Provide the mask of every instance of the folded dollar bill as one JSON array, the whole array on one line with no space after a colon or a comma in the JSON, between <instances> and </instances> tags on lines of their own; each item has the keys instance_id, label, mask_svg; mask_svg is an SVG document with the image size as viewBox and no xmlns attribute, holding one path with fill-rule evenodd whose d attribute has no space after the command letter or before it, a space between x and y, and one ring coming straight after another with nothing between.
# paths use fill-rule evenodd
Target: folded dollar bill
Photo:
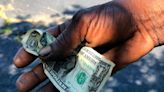
<instances>
[{"instance_id":1,"label":"folded dollar bill","mask_svg":"<svg viewBox=\"0 0 164 92\"><path fill-rule=\"evenodd\" d=\"M51 61L43 62L44 71L47 76L57 89L61 92L99 92L109 78L111 74L112 70L115 65L112 61L108 60L93 49L89 47L82 47L78 54L73 54L64 59L60 61ZM47 46L48 45L54 41L55 41L55 38L46 32L44 32L40 30L36 29L38 30L32 30L27 33L24 37L23 41L22 42L23 46L27 52L28 52L37 56L40 49ZM36 44L37 42L37 46Z\"/></svg>"},{"instance_id":2,"label":"folded dollar bill","mask_svg":"<svg viewBox=\"0 0 164 92\"><path fill-rule=\"evenodd\" d=\"M54 85L62 92L99 92L106 82L110 76L113 68L114 67L114 63L106 59L101 55L91 48L87 47L83 47L80 51L77 56L68 57L66 60L57 62L55 63L50 62L46 62L44 65L45 70L44 70L46 74Z\"/></svg>"},{"instance_id":3,"label":"folded dollar bill","mask_svg":"<svg viewBox=\"0 0 164 92\"><path fill-rule=\"evenodd\" d=\"M22 41L23 47L24 47L26 51L34 55L38 56L39 51L44 47L48 46L50 44L54 41L55 41L55 38L47 32L42 31L44 30L35 29L31 29L33 30L29 30L26 34L21 37L23 38Z\"/></svg>"}]
</instances>

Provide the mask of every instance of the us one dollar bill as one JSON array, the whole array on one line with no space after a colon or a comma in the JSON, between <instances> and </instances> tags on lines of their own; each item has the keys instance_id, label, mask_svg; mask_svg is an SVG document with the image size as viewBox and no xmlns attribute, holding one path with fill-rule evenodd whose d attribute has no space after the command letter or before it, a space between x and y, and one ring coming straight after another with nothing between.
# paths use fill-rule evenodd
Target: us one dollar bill
<instances>
[{"instance_id":1,"label":"us one dollar bill","mask_svg":"<svg viewBox=\"0 0 164 92\"><path fill-rule=\"evenodd\" d=\"M33 30L29 30L26 34L22 36L23 40L22 38L23 49L24 47L26 51L36 56L38 56L39 51L43 48L47 46L53 42L54 40L55 42L55 38L47 32L42 31L44 30L35 29L31 29Z\"/></svg>"},{"instance_id":2,"label":"us one dollar bill","mask_svg":"<svg viewBox=\"0 0 164 92\"><path fill-rule=\"evenodd\" d=\"M62 60L58 61L51 61L43 62L43 66L45 74L47 75L50 80L54 85L60 92L99 92L111 75L112 70L115 65L112 61L108 60L93 49L89 47L82 47L80 51L76 54L72 54L70 55L66 58ZM40 49L47 46L54 41L55 41L55 38L52 38L53 36L47 33L37 29L38 30L32 30L27 33L24 37L23 41L22 42L23 46L27 52L32 53L30 54L38 55ZM36 33L39 35L35 35L35 36L31 33ZM34 45L34 43L38 43L38 46ZM43 45L42 44L42 43L47 43ZM42 35L47 35L45 36ZM40 39L45 39L43 40Z\"/></svg>"}]
</instances>

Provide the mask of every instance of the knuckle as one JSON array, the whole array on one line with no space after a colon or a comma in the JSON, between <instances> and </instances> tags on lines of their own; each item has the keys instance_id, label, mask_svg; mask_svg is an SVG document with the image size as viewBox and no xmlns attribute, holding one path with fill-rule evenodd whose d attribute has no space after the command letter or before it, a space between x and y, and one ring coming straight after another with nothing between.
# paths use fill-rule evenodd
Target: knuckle
<instances>
[{"instance_id":1,"label":"knuckle","mask_svg":"<svg viewBox=\"0 0 164 92\"><path fill-rule=\"evenodd\" d=\"M41 66L40 68L41 65L42 64L39 65L32 70L22 74L18 79L17 78L16 85L17 89L21 92L27 92L34 88L35 87L40 83L44 81L46 79L46 75L43 74L43 70Z\"/></svg>"},{"instance_id":2,"label":"knuckle","mask_svg":"<svg viewBox=\"0 0 164 92\"><path fill-rule=\"evenodd\" d=\"M26 92L32 89L36 84L37 82L38 84L38 80L34 79L34 77L32 73L31 72L30 70L29 72L27 72L23 74L17 79L16 84L17 89L21 92Z\"/></svg>"},{"instance_id":3,"label":"knuckle","mask_svg":"<svg viewBox=\"0 0 164 92\"><path fill-rule=\"evenodd\" d=\"M20 76L16 82L16 85L17 89L21 92L26 92L27 91L27 87L23 81L21 77L23 76Z\"/></svg>"},{"instance_id":4,"label":"knuckle","mask_svg":"<svg viewBox=\"0 0 164 92\"><path fill-rule=\"evenodd\" d=\"M25 88L21 83L22 82L16 82L17 91L18 90L21 92L25 92L26 91Z\"/></svg>"},{"instance_id":5,"label":"knuckle","mask_svg":"<svg viewBox=\"0 0 164 92\"><path fill-rule=\"evenodd\" d=\"M88 15L86 10L82 9L84 10L80 10L74 15L72 20L77 23L81 22L85 22L86 20L87 18L88 20Z\"/></svg>"}]
</instances>

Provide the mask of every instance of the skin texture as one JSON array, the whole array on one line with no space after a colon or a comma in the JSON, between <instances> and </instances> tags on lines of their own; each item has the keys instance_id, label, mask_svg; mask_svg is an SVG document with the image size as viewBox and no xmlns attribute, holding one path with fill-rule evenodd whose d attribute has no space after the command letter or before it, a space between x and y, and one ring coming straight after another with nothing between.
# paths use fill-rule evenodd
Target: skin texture
<instances>
[{"instance_id":1,"label":"skin texture","mask_svg":"<svg viewBox=\"0 0 164 92\"><path fill-rule=\"evenodd\" d=\"M48 32L54 35L58 39L47 48L43 48L40 52L40 58L46 60L57 60L66 57L74 49L81 43L84 43L85 45L93 48L116 64L116 66L113 71L113 74L122 68L136 61L148 53L154 48L160 45L163 45L164 41L163 33L164 27L164 1L162 0L121 0L117 0L101 5L96 6L86 9L81 10L75 14L72 19L62 24L52 28L48 29ZM46 79L46 77L43 72L42 66L39 65L30 71L21 75L18 79L16 84L19 91L25 92L30 90ZM14 64L18 67L24 67L31 63L31 62L37 58L30 54L28 54L22 47L17 53L14 58ZM39 92L44 92L47 90L54 92L59 92L55 90L51 83L46 84Z\"/></svg>"}]
</instances>

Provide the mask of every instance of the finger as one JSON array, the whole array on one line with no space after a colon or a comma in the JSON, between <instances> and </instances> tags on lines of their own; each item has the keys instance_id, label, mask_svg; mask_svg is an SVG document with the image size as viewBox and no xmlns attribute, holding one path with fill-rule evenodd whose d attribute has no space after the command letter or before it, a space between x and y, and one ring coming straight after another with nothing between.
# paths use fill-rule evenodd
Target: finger
<instances>
[{"instance_id":1,"label":"finger","mask_svg":"<svg viewBox=\"0 0 164 92\"><path fill-rule=\"evenodd\" d=\"M59 92L50 81L49 83L48 83L44 86L37 91L39 92Z\"/></svg>"},{"instance_id":2,"label":"finger","mask_svg":"<svg viewBox=\"0 0 164 92\"><path fill-rule=\"evenodd\" d=\"M13 60L13 62L15 65L15 66L19 68L24 67L28 65L36 59L37 57L25 51L26 50L22 48L20 49L19 50L15 56ZM56 37L67 27L68 24L69 26L70 20L69 20L64 23L55 27L50 28L47 30L48 32Z\"/></svg>"},{"instance_id":3,"label":"finger","mask_svg":"<svg viewBox=\"0 0 164 92\"><path fill-rule=\"evenodd\" d=\"M45 74L44 75L44 71L42 65L43 64L40 64L38 65L32 69L32 70L21 75L17 80L16 85L19 91L23 92L27 92L32 89L40 83L42 82L47 78Z\"/></svg>"},{"instance_id":4,"label":"finger","mask_svg":"<svg viewBox=\"0 0 164 92\"><path fill-rule=\"evenodd\" d=\"M118 5L112 5L114 3L110 4L113 6L110 7L105 5L101 5L107 8L106 9L101 7L102 6L98 6L84 10L82 10L75 15L72 20L70 24L57 38L55 42L48 47L42 49L39 54L40 54L40 57L48 61L49 60L58 59L66 57L71 52L80 45L80 43L84 42L86 46L93 47L93 48L99 46L109 43L110 44L118 44L118 42L123 41L129 38L130 35L133 34L133 30L130 28L133 27L133 23L131 23L132 19L131 18L131 14L128 12ZM123 39L120 39L120 35L121 37Z\"/></svg>"},{"instance_id":5,"label":"finger","mask_svg":"<svg viewBox=\"0 0 164 92\"><path fill-rule=\"evenodd\" d=\"M91 18L88 18L93 16L84 15L80 12L75 15L71 21L70 25L56 38L55 42L45 48L42 49L39 54L42 59L49 60L58 59L66 56L71 52L83 41L84 41L85 36L87 32L88 26L91 20Z\"/></svg>"},{"instance_id":6,"label":"finger","mask_svg":"<svg viewBox=\"0 0 164 92\"><path fill-rule=\"evenodd\" d=\"M20 48L16 55L15 56L13 60L13 62L15 65L15 66L19 68L24 67L28 65L34 60L36 59L36 56L35 56L31 54L26 52L24 48Z\"/></svg>"},{"instance_id":7,"label":"finger","mask_svg":"<svg viewBox=\"0 0 164 92\"><path fill-rule=\"evenodd\" d=\"M64 28L67 28L71 21L72 20L68 20L64 22L64 23L57 26L52 27L48 29L46 30L55 37L56 37L66 29Z\"/></svg>"}]
</instances>

